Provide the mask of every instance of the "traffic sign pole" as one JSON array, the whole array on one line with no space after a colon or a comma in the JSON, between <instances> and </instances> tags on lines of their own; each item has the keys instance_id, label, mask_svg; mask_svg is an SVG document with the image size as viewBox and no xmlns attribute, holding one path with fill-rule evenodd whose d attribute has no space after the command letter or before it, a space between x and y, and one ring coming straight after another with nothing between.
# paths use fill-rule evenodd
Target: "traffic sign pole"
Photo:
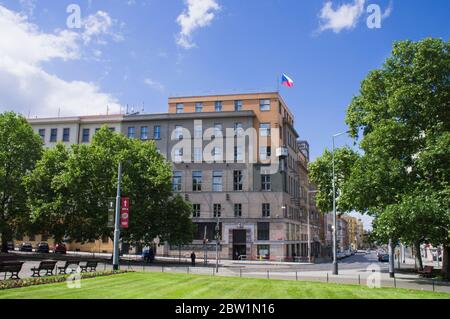
<instances>
[{"instance_id":1,"label":"traffic sign pole","mask_svg":"<svg viewBox=\"0 0 450 319\"><path fill-rule=\"evenodd\" d=\"M119 250L120 228L120 222L121 190L122 164L123 163L119 162L118 171L118 179L117 190L116 203L115 220L114 241L113 264L113 269L115 270L119 270Z\"/></svg>"}]
</instances>

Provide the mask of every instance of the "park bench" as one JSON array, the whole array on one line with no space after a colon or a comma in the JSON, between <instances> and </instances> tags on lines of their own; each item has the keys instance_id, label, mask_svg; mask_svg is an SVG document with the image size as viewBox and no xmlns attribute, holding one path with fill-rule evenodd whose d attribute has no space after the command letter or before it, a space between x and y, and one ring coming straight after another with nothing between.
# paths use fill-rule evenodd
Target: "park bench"
<instances>
[{"instance_id":1,"label":"park bench","mask_svg":"<svg viewBox=\"0 0 450 319\"><path fill-rule=\"evenodd\" d=\"M35 267L31 268L32 273L33 271L32 277L41 277L40 273L42 272L40 271L46 271L45 276L50 276L54 275L53 272L57 263L57 261L41 261L38 267Z\"/></svg>"},{"instance_id":2,"label":"park bench","mask_svg":"<svg viewBox=\"0 0 450 319\"><path fill-rule=\"evenodd\" d=\"M22 268L22 266L24 262L11 261L7 261L5 262L1 262L0 265L0 273L4 273L4 280L6 280L6 277L9 272L11 274L10 279L20 279L18 275Z\"/></svg>"},{"instance_id":3,"label":"park bench","mask_svg":"<svg viewBox=\"0 0 450 319\"><path fill-rule=\"evenodd\" d=\"M421 272L419 269L418 273L425 277L429 277L432 276L432 275L434 268L433 266L425 266L423 270Z\"/></svg>"},{"instance_id":4,"label":"park bench","mask_svg":"<svg viewBox=\"0 0 450 319\"><path fill-rule=\"evenodd\" d=\"M57 267L58 269L58 274L67 274L67 269L68 269L70 265L74 265L78 267L80 261L66 261L64 265L65 266L61 266ZM71 272L73 272L73 269L71 269Z\"/></svg>"},{"instance_id":5,"label":"park bench","mask_svg":"<svg viewBox=\"0 0 450 319\"><path fill-rule=\"evenodd\" d=\"M97 261L87 261L84 265L80 265L81 270L82 274L84 272L95 272L97 267L98 263Z\"/></svg>"}]
</instances>

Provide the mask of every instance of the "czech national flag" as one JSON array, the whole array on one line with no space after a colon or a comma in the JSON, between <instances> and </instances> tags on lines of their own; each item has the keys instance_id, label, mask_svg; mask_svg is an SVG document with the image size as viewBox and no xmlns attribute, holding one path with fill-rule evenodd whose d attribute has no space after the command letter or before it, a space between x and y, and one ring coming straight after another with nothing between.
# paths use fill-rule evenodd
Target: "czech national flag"
<instances>
[{"instance_id":1,"label":"czech national flag","mask_svg":"<svg viewBox=\"0 0 450 319\"><path fill-rule=\"evenodd\" d=\"M289 87L293 87L294 85L294 81L289 77L285 74L283 74L282 77L282 81L281 81L283 86Z\"/></svg>"}]
</instances>

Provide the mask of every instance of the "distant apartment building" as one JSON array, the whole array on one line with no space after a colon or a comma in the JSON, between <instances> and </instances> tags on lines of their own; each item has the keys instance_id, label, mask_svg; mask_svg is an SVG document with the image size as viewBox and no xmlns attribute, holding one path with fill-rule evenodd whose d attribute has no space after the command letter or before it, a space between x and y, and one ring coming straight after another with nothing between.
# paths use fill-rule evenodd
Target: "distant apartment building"
<instances>
[{"instance_id":1,"label":"distant apartment building","mask_svg":"<svg viewBox=\"0 0 450 319\"><path fill-rule=\"evenodd\" d=\"M358 218L347 215L343 215L342 217L347 223L347 230L349 243L351 248L355 250L362 248L362 244L363 233L364 229L362 221Z\"/></svg>"},{"instance_id":2,"label":"distant apartment building","mask_svg":"<svg viewBox=\"0 0 450 319\"><path fill-rule=\"evenodd\" d=\"M309 146L307 142L298 142L299 135L294 127L294 117L279 93L257 93L169 98L169 112L162 114L133 114L42 119L29 119L30 123L49 148L59 143L76 144L89 143L97 130L104 125L131 138L155 142L158 149L173 165L173 191L192 203L194 212L192 218L197 230L192 244L174 247L167 243L158 248L158 254L176 256L196 251L199 258L205 251L214 251L217 236L220 242L219 249L221 258L232 259L260 259L289 260L296 256L307 256L307 195L311 188L307 176L307 164L309 160ZM312 253L319 256L324 240L321 236L323 224L312 195L309 206L311 231ZM100 240L92 243L89 249L109 252L113 249L110 241ZM74 244L81 251L85 247Z\"/></svg>"}]
</instances>

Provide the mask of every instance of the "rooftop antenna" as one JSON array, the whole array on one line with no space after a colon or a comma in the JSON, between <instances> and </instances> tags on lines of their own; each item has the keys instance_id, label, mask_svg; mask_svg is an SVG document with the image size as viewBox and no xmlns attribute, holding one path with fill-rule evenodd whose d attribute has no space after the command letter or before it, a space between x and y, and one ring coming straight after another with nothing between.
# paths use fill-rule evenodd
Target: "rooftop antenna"
<instances>
[{"instance_id":1,"label":"rooftop antenna","mask_svg":"<svg viewBox=\"0 0 450 319\"><path fill-rule=\"evenodd\" d=\"M126 115L128 115L129 111L129 106L127 103L126 108Z\"/></svg>"},{"instance_id":2,"label":"rooftop antenna","mask_svg":"<svg viewBox=\"0 0 450 319\"><path fill-rule=\"evenodd\" d=\"M145 103L143 100L142 107L142 112L144 115L145 111Z\"/></svg>"},{"instance_id":3,"label":"rooftop antenna","mask_svg":"<svg viewBox=\"0 0 450 319\"><path fill-rule=\"evenodd\" d=\"M58 118L60 118L61 109L59 107L58 110Z\"/></svg>"}]
</instances>

